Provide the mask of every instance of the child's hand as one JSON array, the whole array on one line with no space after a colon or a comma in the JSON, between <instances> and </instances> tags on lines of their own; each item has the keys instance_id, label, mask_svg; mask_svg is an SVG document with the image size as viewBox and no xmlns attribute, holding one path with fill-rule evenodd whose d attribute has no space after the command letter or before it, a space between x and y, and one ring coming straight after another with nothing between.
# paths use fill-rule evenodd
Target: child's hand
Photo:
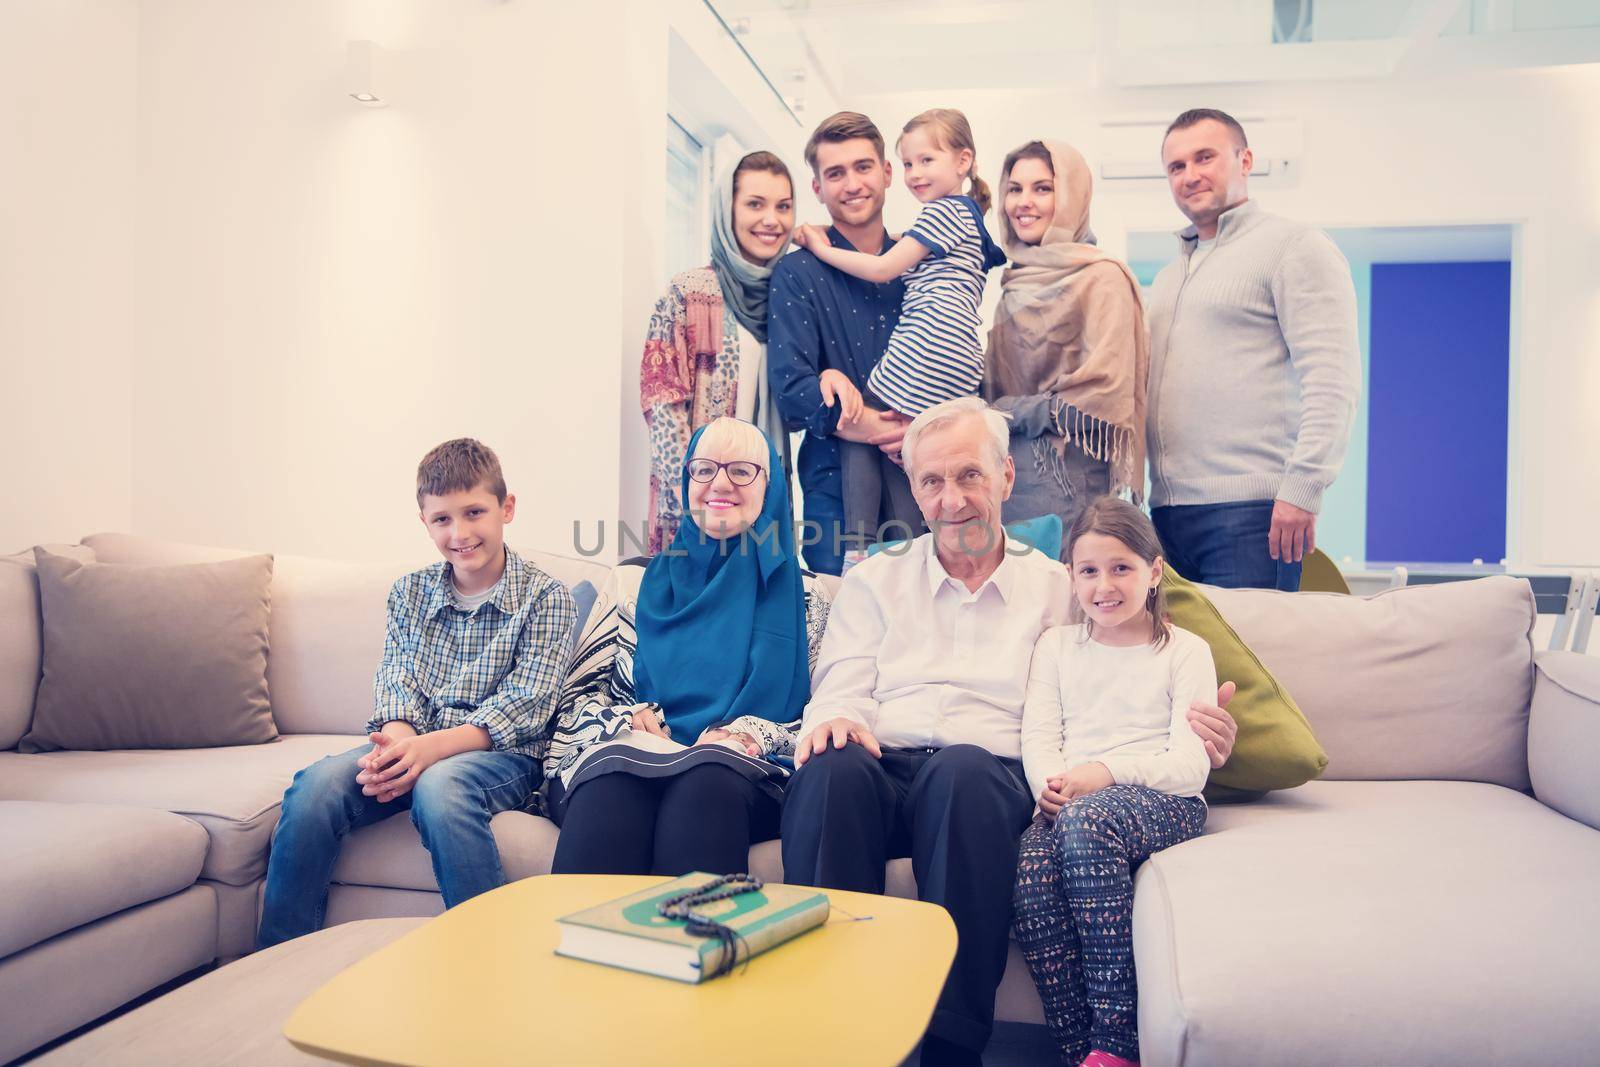
<instances>
[{"instance_id":1,"label":"child's hand","mask_svg":"<svg viewBox=\"0 0 1600 1067\"><path fill-rule=\"evenodd\" d=\"M1041 813L1053 821L1059 814L1069 799L1061 790L1060 782L1064 779L1065 775L1056 775L1047 780L1046 788L1042 791L1038 799L1038 805Z\"/></svg>"},{"instance_id":2,"label":"child's hand","mask_svg":"<svg viewBox=\"0 0 1600 1067\"><path fill-rule=\"evenodd\" d=\"M370 766L356 777L363 785L362 794L374 797L381 803L387 803L410 791L423 772L446 755L440 734L434 733L406 737L391 741L376 754L368 757Z\"/></svg>"},{"instance_id":3,"label":"child's hand","mask_svg":"<svg viewBox=\"0 0 1600 1067\"><path fill-rule=\"evenodd\" d=\"M417 730L408 723L398 720L392 720L383 724L381 730L369 733L369 739L374 747L357 761L358 770L356 781L360 784L366 784L369 775L390 761L384 754L385 749L399 739L417 736Z\"/></svg>"},{"instance_id":4,"label":"child's hand","mask_svg":"<svg viewBox=\"0 0 1600 1067\"><path fill-rule=\"evenodd\" d=\"M852 424L860 415L864 407L861 393L842 372L835 369L828 369L821 372L819 384L825 406L832 407L836 396L841 406L841 421Z\"/></svg>"},{"instance_id":5,"label":"child's hand","mask_svg":"<svg viewBox=\"0 0 1600 1067\"><path fill-rule=\"evenodd\" d=\"M1060 792L1070 801L1115 784L1114 778L1108 768L1102 762L1092 762L1069 769L1064 776Z\"/></svg>"},{"instance_id":6,"label":"child's hand","mask_svg":"<svg viewBox=\"0 0 1600 1067\"><path fill-rule=\"evenodd\" d=\"M369 734L368 740L372 742L373 748L358 760L358 767L357 782L364 784L366 780L363 776L373 770L375 765L381 758L384 751L395 740L389 734L375 731Z\"/></svg>"},{"instance_id":7,"label":"child's hand","mask_svg":"<svg viewBox=\"0 0 1600 1067\"><path fill-rule=\"evenodd\" d=\"M800 224L795 227L792 237L793 242L798 246L815 252L820 248L829 247L830 243L824 229L812 224Z\"/></svg>"}]
</instances>

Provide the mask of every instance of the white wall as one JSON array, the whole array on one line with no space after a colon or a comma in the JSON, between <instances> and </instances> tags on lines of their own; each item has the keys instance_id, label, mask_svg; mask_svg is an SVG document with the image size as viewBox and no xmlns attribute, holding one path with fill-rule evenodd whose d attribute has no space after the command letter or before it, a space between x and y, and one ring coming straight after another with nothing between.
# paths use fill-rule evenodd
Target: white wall
<instances>
[{"instance_id":1,"label":"white wall","mask_svg":"<svg viewBox=\"0 0 1600 1067\"><path fill-rule=\"evenodd\" d=\"M616 525L645 515L648 450L638 404L638 364L647 318L662 285L665 117L672 88L710 111L723 130L796 160L805 135L699 0L624 0L578 5L470 0L401 3L388 0L88 0L0 8L0 99L18 104L1 130L0 357L17 397L2 431L15 482L0 523L6 548L114 528L195 541L343 558L425 557L412 499L414 465L428 446L453 435L475 434L497 448L521 505L514 542L568 548L581 520L587 549L606 523L605 556L617 551ZM346 43L377 42L376 86L391 106L367 110L347 96Z\"/></svg>"},{"instance_id":2,"label":"white wall","mask_svg":"<svg viewBox=\"0 0 1600 1067\"><path fill-rule=\"evenodd\" d=\"M809 173L804 166L803 147L812 125L797 122L701 0L672 0L651 6L634 18L632 38L636 52L630 61L633 159L639 161L630 178L635 190L628 203L626 290L632 302L623 318L624 349L620 395L621 468L619 517L634 531L642 531L648 509L649 443L639 401L640 359L649 317L663 289L662 280L704 263L664 263L665 140L668 111L709 144L739 142L747 152L762 149L775 152L791 167L802 217L807 204L824 219L809 190ZM812 92L809 115L824 116L834 110L825 93ZM637 539L621 547L626 555L639 551ZM614 531L608 530L609 547L617 547ZM585 547L595 543L586 527Z\"/></svg>"},{"instance_id":3,"label":"white wall","mask_svg":"<svg viewBox=\"0 0 1600 1067\"><path fill-rule=\"evenodd\" d=\"M131 521L130 403L134 358L132 306L137 8L136 0L60 0L50 3L13 3L0 6L0 382L5 390L0 442L7 480L0 506L0 553L45 541L73 541L98 529L127 529Z\"/></svg>"},{"instance_id":4,"label":"white wall","mask_svg":"<svg viewBox=\"0 0 1600 1067\"><path fill-rule=\"evenodd\" d=\"M670 85L717 104L715 119L747 140L795 156L804 136L699 0L619 0L581 5L465 0L401 3L384 0L136 0L7 6L0 14L0 99L20 101L16 119L0 128L0 172L8 173L0 336L6 381L32 400L3 429L17 485L0 525L5 547L117 528L194 541L342 558L425 557L413 501L413 467L429 445L468 433L495 446L521 502L514 543L570 550L578 520L588 549L606 523L605 556L617 551L617 521L644 518L648 463L636 376L647 318L662 284L665 119ZM368 110L349 98L345 48L351 39L377 42L376 87L391 106Z\"/></svg>"},{"instance_id":5,"label":"white wall","mask_svg":"<svg viewBox=\"0 0 1600 1067\"><path fill-rule=\"evenodd\" d=\"M1508 222L1520 223L1520 242L1515 259L1508 511L1509 550L1514 561L1536 564L1600 564L1600 476L1591 464L1600 442L1600 193L1600 66L1477 73L1430 80L1217 87L1209 90L1071 91L1033 93L964 91L866 98L855 102L887 131L926 106L963 108L973 123L984 174L994 181L1005 151L1035 137L1056 136L1075 142L1094 163L1099 122L1113 116L1169 116L1193 105L1299 117L1305 128L1298 183L1287 189L1260 183L1254 191L1265 207L1327 227ZM1104 246L1121 254L1129 231L1182 225L1163 182L1109 188L1099 183L1093 222ZM897 187L888 215L892 228L909 222L915 206L908 193Z\"/></svg>"},{"instance_id":6,"label":"white wall","mask_svg":"<svg viewBox=\"0 0 1600 1067\"><path fill-rule=\"evenodd\" d=\"M428 446L452 436L475 435L496 448L521 506L512 542L552 549L571 545L573 518L613 519L618 500L621 323L631 309L621 279L631 192L623 120L630 94L627 4L453 3L145 0L140 30L138 298L144 363L134 385L133 528L145 533L341 558L391 558L430 552L415 518L414 467ZM346 95L345 43L353 38L378 42L378 89L393 100L387 109L365 109Z\"/></svg>"}]
</instances>

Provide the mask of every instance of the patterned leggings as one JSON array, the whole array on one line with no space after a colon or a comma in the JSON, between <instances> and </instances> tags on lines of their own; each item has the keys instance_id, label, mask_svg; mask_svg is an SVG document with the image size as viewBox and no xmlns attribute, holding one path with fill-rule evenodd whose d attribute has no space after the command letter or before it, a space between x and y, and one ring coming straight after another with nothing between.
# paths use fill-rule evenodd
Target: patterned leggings
<instances>
[{"instance_id":1,"label":"patterned leggings","mask_svg":"<svg viewBox=\"0 0 1600 1067\"><path fill-rule=\"evenodd\" d=\"M1136 1061L1139 1055L1132 934L1133 872L1151 854L1201 834L1208 811L1203 799L1174 797L1140 786L1116 785L1080 797L1065 807L1054 824L1040 814L1022 836L1015 894L1015 933L1042 1000L1047 1023L1062 1050L1063 1062L1077 1065L1092 1048Z\"/></svg>"}]
</instances>

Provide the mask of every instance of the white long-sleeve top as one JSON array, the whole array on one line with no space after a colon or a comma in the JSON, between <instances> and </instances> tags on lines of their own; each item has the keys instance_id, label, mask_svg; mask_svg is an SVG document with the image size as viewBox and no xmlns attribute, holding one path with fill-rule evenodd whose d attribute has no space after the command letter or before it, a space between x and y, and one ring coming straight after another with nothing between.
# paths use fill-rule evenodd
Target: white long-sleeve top
<instances>
[{"instance_id":1,"label":"white long-sleeve top","mask_svg":"<svg viewBox=\"0 0 1600 1067\"><path fill-rule=\"evenodd\" d=\"M1071 577L1061 563L1013 541L1000 567L974 592L946 572L935 551L932 534L920 536L904 553L883 552L851 568L834 597L799 737L806 737L819 723L843 716L868 728L884 748L942 748L961 743L975 744L1001 757L1020 758L1022 715L1031 656L1040 633L1065 621L1071 594Z\"/></svg>"},{"instance_id":2,"label":"white long-sleeve top","mask_svg":"<svg viewBox=\"0 0 1600 1067\"><path fill-rule=\"evenodd\" d=\"M1213 657L1205 640L1174 625L1169 642L1159 649L1149 644L1127 647L1107 646L1087 637L1083 625L1054 627L1040 635L1034 650L1023 717L1021 742L1025 773L1036 800L1050 777L1089 762L1103 762L1117 784L1141 785L1174 796L1199 796L1211 769L1204 745L1187 720L1187 712L1194 699L1214 700L1217 683Z\"/></svg>"}]
</instances>

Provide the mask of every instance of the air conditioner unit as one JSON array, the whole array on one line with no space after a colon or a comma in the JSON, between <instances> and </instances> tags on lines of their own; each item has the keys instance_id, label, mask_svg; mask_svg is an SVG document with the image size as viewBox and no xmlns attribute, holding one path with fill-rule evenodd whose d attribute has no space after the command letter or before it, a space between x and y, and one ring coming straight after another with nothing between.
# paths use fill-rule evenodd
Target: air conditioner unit
<instances>
[{"instance_id":1,"label":"air conditioner unit","mask_svg":"<svg viewBox=\"0 0 1600 1067\"><path fill-rule=\"evenodd\" d=\"M1160 156L1160 146L1172 115L1158 119L1136 118L1108 119L1100 123L1097 155L1099 178L1108 182L1166 180ZM1289 186L1295 181L1302 152L1302 123L1294 118L1239 115L1238 119L1245 130L1253 155L1253 178L1278 186Z\"/></svg>"}]
</instances>

